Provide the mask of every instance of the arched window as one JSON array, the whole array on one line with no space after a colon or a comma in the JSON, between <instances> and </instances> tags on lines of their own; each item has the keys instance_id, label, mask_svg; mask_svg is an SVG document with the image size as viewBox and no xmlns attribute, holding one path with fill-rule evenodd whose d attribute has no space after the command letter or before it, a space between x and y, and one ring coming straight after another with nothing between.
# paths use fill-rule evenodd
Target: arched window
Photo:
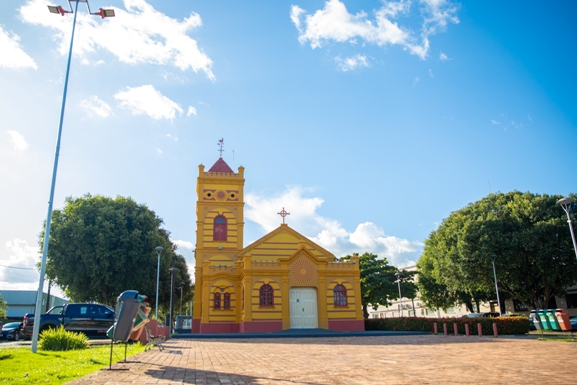
<instances>
[{"instance_id":1,"label":"arched window","mask_svg":"<svg viewBox=\"0 0 577 385\"><path fill-rule=\"evenodd\" d=\"M221 294L219 293L215 293L214 296L214 309L221 309Z\"/></svg>"},{"instance_id":2,"label":"arched window","mask_svg":"<svg viewBox=\"0 0 577 385\"><path fill-rule=\"evenodd\" d=\"M223 305L224 309L230 309L230 293L224 293L224 303Z\"/></svg>"},{"instance_id":3,"label":"arched window","mask_svg":"<svg viewBox=\"0 0 577 385\"><path fill-rule=\"evenodd\" d=\"M343 285L339 284L340 285L336 285L333 291L334 293L334 305L337 306L347 306L347 291L345 287Z\"/></svg>"},{"instance_id":4,"label":"arched window","mask_svg":"<svg viewBox=\"0 0 577 385\"><path fill-rule=\"evenodd\" d=\"M213 235L213 241L226 241L227 239L227 222L226 218L222 215L218 215L214 220Z\"/></svg>"},{"instance_id":5,"label":"arched window","mask_svg":"<svg viewBox=\"0 0 577 385\"><path fill-rule=\"evenodd\" d=\"M263 284L259 290L260 296L259 306L274 306L274 291L271 285L267 284Z\"/></svg>"}]
</instances>

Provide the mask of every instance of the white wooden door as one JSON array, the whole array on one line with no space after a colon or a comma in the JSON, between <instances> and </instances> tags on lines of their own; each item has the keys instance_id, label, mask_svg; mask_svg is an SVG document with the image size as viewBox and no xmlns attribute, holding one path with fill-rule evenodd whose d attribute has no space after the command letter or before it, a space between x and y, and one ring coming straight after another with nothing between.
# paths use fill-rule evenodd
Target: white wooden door
<instances>
[{"instance_id":1,"label":"white wooden door","mask_svg":"<svg viewBox=\"0 0 577 385\"><path fill-rule=\"evenodd\" d=\"M299 329L318 328L317 294L315 288L292 288L290 291L290 327L294 329Z\"/></svg>"}]
</instances>

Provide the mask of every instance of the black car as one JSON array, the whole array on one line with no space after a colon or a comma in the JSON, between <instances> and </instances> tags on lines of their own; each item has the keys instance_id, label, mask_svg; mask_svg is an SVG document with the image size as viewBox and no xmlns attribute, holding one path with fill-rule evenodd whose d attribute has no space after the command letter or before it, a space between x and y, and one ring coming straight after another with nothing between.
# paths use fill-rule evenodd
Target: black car
<instances>
[{"instance_id":1,"label":"black car","mask_svg":"<svg viewBox=\"0 0 577 385\"><path fill-rule=\"evenodd\" d=\"M14 341L18 341L20 339L20 335L22 327L22 323L20 322L11 322L13 323L11 323L4 324L0 333L0 338Z\"/></svg>"}]
</instances>

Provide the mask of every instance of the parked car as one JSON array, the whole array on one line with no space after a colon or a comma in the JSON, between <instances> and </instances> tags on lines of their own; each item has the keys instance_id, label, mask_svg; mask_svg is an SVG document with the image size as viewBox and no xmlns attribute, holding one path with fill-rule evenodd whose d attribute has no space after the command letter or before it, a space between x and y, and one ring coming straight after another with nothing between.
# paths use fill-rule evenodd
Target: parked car
<instances>
[{"instance_id":1,"label":"parked car","mask_svg":"<svg viewBox=\"0 0 577 385\"><path fill-rule=\"evenodd\" d=\"M95 336L105 337L107 331L114 323L115 314L113 310L107 306L99 304L83 304L68 304L61 307L55 307L51 309L45 314L40 315L40 332L53 328L57 328L62 324L66 331L81 332L90 337ZM24 315L23 326L21 336L26 339L31 339L35 320L34 314L29 313Z\"/></svg>"},{"instance_id":2,"label":"parked car","mask_svg":"<svg viewBox=\"0 0 577 385\"><path fill-rule=\"evenodd\" d=\"M12 322L4 325L3 326L1 331L0 332L0 338L14 341L18 341L19 340L21 335L22 323L20 322Z\"/></svg>"},{"instance_id":3,"label":"parked car","mask_svg":"<svg viewBox=\"0 0 577 385\"><path fill-rule=\"evenodd\" d=\"M496 312L485 312L481 313L474 313L466 314L461 317L466 318L482 318L480 317L487 318L492 318L500 316L500 314Z\"/></svg>"}]
</instances>

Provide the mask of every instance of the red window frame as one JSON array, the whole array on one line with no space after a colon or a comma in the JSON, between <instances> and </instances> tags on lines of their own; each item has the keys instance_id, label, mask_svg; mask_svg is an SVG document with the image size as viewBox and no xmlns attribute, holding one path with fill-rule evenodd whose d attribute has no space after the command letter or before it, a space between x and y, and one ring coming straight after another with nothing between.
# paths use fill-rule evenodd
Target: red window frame
<instances>
[{"instance_id":1,"label":"red window frame","mask_svg":"<svg viewBox=\"0 0 577 385\"><path fill-rule=\"evenodd\" d=\"M231 304L230 297L230 293L224 293L224 297L223 306L224 309L230 309L230 302Z\"/></svg>"},{"instance_id":2,"label":"red window frame","mask_svg":"<svg viewBox=\"0 0 577 385\"><path fill-rule=\"evenodd\" d=\"M342 285L340 284L335 286L333 290L334 296L334 305L337 306L347 306L347 289Z\"/></svg>"},{"instance_id":3,"label":"red window frame","mask_svg":"<svg viewBox=\"0 0 577 385\"><path fill-rule=\"evenodd\" d=\"M271 285L267 284L263 284L259 290L259 306L274 306L274 290Z\"/></svg>"},{"instance_id":4,"label":"red window frame","mask_svg":"<svg viewBox=\"0 0 577 385\"><path fill-rule=\"evenodd\" d=\"M219 293L215 293L214 296L214 309L221 309L221 294Z\"/></svg>"},{"instance_id":5,"label":"red window frame","mask_svg":"<svg viewBox=\"0 0 577 385\"><path fill-rule=\"evenodd\" d=\"M215 217L213 225L213 241L226 241L227 239L227 219L223 215L219 215Z\"/></svg>"}]
</instances>

